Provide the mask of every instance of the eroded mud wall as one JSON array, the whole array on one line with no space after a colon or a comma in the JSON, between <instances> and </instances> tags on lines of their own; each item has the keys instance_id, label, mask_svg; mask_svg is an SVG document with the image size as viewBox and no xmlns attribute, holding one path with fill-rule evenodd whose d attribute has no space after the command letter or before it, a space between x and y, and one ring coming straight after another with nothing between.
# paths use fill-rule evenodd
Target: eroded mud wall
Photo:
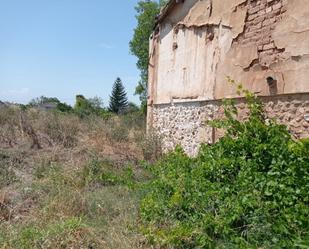
<instances>
[{"instance_id":1,"label":"eroded mud wall","mask_svg":"<svg viewBox=\"0 0 309 249\"><path fill-rule=\"evenodd\" d=\"M201 128L203 120L218 116L220 112L218 104L222 98L231 98L238 97L235 88L227 83L226 76L230 77L252 91L266 98L274 112L269 113L290 126L295 135L301 137L308 136L308 121L304 120L304 116L309 114L308 100L304 97L309 95L309 10L308 0L184 0L177 3L159 22L158 27L151 40L149 80L148 125L159 129L165 136L166 147L172 147L176 144L182 144L192 155L201 141L209 142L217 136L211 128ZM302 94L302 98L298 98L298 94ZM288 113L288 118L282 118ZM276 102L271 101L276 98Z\"/></svg>"},{"instance_id":2,"label":"eroded mud wall","mask_svg":"<svg viewBox=\"0 0 309 249\"><path fill-rule=\"evenodd\" d=\"M261 95L270 95L309 92L309 59L308 55L309 49L309 8L308 1L304 0L260 0L246 3L247 13L244 29L232 42L231 47L223 60L221 60L218 66L215 98L231 97L235 96L235 91L224 83L226 74L230 76L237 81L242 83L248 88ZM267 78L272 78L274 82L267 82Z\"/></svg>"}]
</instances>

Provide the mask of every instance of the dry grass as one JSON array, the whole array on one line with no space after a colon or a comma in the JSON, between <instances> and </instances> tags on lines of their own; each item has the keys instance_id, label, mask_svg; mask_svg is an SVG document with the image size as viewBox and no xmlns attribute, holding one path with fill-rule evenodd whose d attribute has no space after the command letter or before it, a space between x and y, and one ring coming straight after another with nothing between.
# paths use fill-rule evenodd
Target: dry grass
<instances>
[{"instance_id":1,"label":"dry grass","mask_svg":"<svg viewBox=\"0 0 309 249\"><path fill-rule=\"evenodd\" d=\"M142 150L140 145L150 143L145 134L144 120L138 115L116 117L106 120L96 117L81 120L73 114L68 115L32 110L24 112L17 108L5 108L0 111L0 248L7 249L16 248L20 249L45 248L109 248L113 249L150 248L140 234L138 228L138 210L140 195L139 191L130 189L126 183L132 177L139 180L147 179L147 175L139 165L139 161L145 159L145 146ZM153 154L148 147L147 156L151 155L158 156L158 144L154 144Z\"/></svg>"}]
</instances>

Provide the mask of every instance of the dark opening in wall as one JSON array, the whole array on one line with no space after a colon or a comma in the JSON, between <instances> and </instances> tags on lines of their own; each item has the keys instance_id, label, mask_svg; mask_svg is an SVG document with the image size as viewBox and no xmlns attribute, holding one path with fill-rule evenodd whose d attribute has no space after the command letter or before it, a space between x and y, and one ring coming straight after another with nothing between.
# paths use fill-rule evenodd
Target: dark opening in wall
<instances>
[{"instance_id":1,"label":"dark opening in wall","mask_svg":"<svg viewBox=\"0 0 309 249\"><path fill-rule=\"evenodd\" d=\"M273 77L270 76L266 78L267 83L269 87L270 96L271 95L276 95L278 93L277 80Z\"/></svg>"}]
</instances>

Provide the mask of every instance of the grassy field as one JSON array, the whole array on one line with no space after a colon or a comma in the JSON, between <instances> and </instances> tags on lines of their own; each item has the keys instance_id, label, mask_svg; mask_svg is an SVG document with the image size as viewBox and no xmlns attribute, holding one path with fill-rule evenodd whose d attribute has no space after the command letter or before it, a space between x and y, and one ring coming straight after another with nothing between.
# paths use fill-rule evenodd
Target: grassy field
<instances>
[{"instance_id":1,"label":"grassy field","mask_svg":"<svg viewBox=\"0 0 309 249\"><path fill-rule=\"evenodd\" d=\"M1 108L0 113L0 248L30 248L109 248L113 249L148 248L145 238L140 233L138 223L138 209L141 192L136 188L130 188L130 181L146 181L148 176L140 165L141 160L153 160L160 155L159 139L146 137L143 115L135 114L110 118L106 120L96 117L89 117L85 119L80 119L73 114L63 114L48 112L41 112L34 110L22 111L17 108Z\"/></svg>"},{"instance_id":2,"label":"grassy field","mask_svg":"<svg viewBox=\"0 0 309 249\"><path fill-rule=\"evenodd\" d=\"M0 249L67 248L82 248L91 249L100 248L119 249L174 248L182 249L205 248L236 249L287 248L308 248L309 242L308 206L309 176L309 139L298 140L293 138L286 127L264 117L262 104L249 92L247 98L250 114L247 120L239 121L232 103L225 105L226 119L214 121L211 125L225 129L225 135L214 145L202 145L198 155L193 158L187 156L180 147L161 157L161 138L151 134L146 135L144 116L138 112L117 116L88 116L81 119L74 113L41 112L33 109L25 111L15 107L0 109Z\"/></svg>"}]
</instances>

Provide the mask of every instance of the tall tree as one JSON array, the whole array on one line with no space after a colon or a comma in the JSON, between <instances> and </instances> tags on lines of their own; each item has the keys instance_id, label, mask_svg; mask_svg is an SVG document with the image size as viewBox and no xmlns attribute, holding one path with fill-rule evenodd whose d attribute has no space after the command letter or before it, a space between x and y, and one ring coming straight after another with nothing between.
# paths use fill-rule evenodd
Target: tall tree
<instances>
[{"instance_id":1,"label":"tall tree","mask_svg":"<svg viewBox=\"0 0 309 249\"><path fill-rule=\"evenodd\" d=\"M140 0L135 8L137 13L136 17L137 21L137 27L135 28L133 37L130 43L130 52L138 58L137 66L140 71L140 80L137 85L135 93L139 95L142 103L142 107L146 110L147 96L148 67L149 59L149 40L150 36L154 29L156 16L158 15L162 6L166 4L167 0L153 1L155 0Z\"/></svg>"},{"instance_id":2,"label":"tall tree","mask_svg":"<svg viewBox=\"0 0 309 249\"><path fill-rule=\"evenodd\" d=\"M110 111L118 114L125 111L127 109L128 105L128 101L125 89L120 78L118 77L115 82L113 86L112 92L110 98L109 109Z\"/></svg>"}]
</instances>

